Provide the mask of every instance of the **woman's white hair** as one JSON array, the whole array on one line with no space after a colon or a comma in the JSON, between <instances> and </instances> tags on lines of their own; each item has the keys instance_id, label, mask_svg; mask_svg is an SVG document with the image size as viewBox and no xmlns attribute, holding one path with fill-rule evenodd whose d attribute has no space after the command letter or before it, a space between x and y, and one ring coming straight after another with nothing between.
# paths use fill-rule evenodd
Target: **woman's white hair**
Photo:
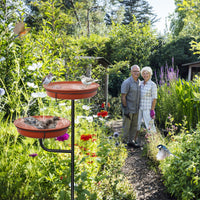
<instances>
[{"instance_id":1,"label":"woman's white hair","mask_svg":"<svg viewBox=\"0 0 200 200\"><path fill-rule=\"evenodd\" d=\"M152 77L152 73L153 74L151 67L147 66L146 66L142 68L141 73L141 74L145 71L149 72Z\"/></svg>"}]
</instances>

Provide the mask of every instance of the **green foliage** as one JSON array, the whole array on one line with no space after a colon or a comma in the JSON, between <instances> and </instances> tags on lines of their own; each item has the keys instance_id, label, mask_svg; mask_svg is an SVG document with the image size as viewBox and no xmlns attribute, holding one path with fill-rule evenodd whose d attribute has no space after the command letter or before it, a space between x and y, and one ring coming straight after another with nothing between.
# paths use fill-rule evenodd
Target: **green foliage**
<instances>
[{"instance_id":1,"label":"green foliage","mask_svg":"<svg viewBox=\"0 0 200 200\"><path fill-rule=\"evenodd\" d=\"M189 1L185 0L181 1L183 2L177 1L177 7L176 12L181 18L184 23L184 24L180 30L179 34L184 35L189 35L198 36L199 34L200 25L199 21L200 17L199 12L199 1L197 0Z\"/></svg>"},{"instance_id":2,"label":"green foliage","mask_svg":"<svg viewBox=\"0 0 200 200\"><path fill-rule=\"evenodd\" d=\"M112 119L116 119L121 118L122 114L121 103L121 95L117 97L115 97L109 96L109 100L108 101L110 104L111 105L109 109L108 108L110 118Z\"/></svg>"},{"instance_id":3,"label":"green foliage","mask_svg":"<svg viewBox=\"0 0 200 200\"><path fill-rule=\"evenodd\" d=\"M195 85L199 88L200 91L200 77L196 75L193 80ZM200 94L198 90L197 92L195 91L193 92L194 96L194 100L198 102L200 101Z\"/></svg>"},{"instance_id":4,"label":"green foliage","mask_svg":"<svg viewBox=\"0 0 200 200\"><path fill-rule=\"evenodd\" d=\"M132 22L128 25L113 25L112 31L109 34L110 40L108 44L107 45L110 52L108 59L111 63L122 61L129 61L131 65L135 64L142 65L146 65L149 63L147 61L149 56L152 54L152 48L156 45L157 41L154 34L153 33L150 29L150 25L148 24L146 25L138 23L135 18L133 22Z\"/></svg>"},{"instance_id":5,"label":"green foliage","mask_svg":"<svg viewBox=\"0 0 200 200\"><path fill-rule=\"evenodd\" d=\"M198 199L200 196L199 187L199 183L200 179L199 174L200 169L199 164L200 160L199 156L200 150L199 145L200 147L200 132L199 125L196 131L189 133L187 131L183 131L180 135L174 137L174 141L170 143L170 148L180 158L178 159L172 157L163 162L161 162L160 167L163 173L164 183L167 187L168 191L172 194L178 199L183 200L187 200Z\"/></svg>"},{"instance_id":6,"label":"green foliage","mask_svg":"<svg viewBox=\"0 0 200 200\"><path fill-rule=\"evenodd\" d=\"M188 131L186 126L187 122L185 117L180 124L175 123L174 119L171 115L166 124L166 128L169 132L168 136L164 138L160 133L149 135L147 135L147 156L154 161L161 171L164 183L169 193L173 196L179 200L188 200L199 199L200 195L199 186L200 177L199 176L200 167L199 165L200 159L199 155L200 151L200 124L198 123L195 131ZM158 153L158 149L155 147L159 144L166 145L169 150L178 157L170 156L158 162L156 159L156 154ZM175 131L177 131L178 126L178 132L175 136Z\"/></svg>"},{"instance_id":7,"label":"green foliage","mask_svg":"<svg viewBox=\"0 0 200 200\"><path fill-rule=\"evenodd\" d=\"M181 123L184 118L184 116L186 116L187 124L187 129L194 128L198 122L200 118L199 111L200 107L199 102L198 102L194 100L195 96L194 97L194 92L198 92L198 86L197 86L192 82L188 82L184 80L179 79L178 81L171 81L169 85L167 84L166 83L158 88L158 98L156 108L156 117L159 127L163 127L170 113L173 116L176 123Z\"/></svg>"},{"instance_id":8,"label":"green foliage","mask_svg":"<svg viewBox=\"0 0 200 200\"><path fill-rule=\"evenodd\" d=\"M118 97L120 95L121 91L121 85L124 80L128 77L130 76L130 69L129 62L127 61L120 61L115 64L111 66L110 65L109 72L109 93L110 93L112 97Z\"/></svg>"},{"instance_id":9,"label":"green foliage","mask_svg":"<svg viewBox=\"0 0 200 200\"><path fill-rule=\"evenodd\" d=\"M76 45L78 45L82 51L81 53L86 56L104 57L107 57L106 52L106 44L108 40L109 42L109 38L104 36L105 37L100 36L96 34L91 34L90 37L80 36L82 37L76 38L77 40Z\"/></svg>"},{"instance_id":10,"label":"green foliage","mask_svg":"<svg viewBox=\"0 0 200 200\"><path fill-rule=\"evenodd\" d=\"M180 37L176 39L170 41L168 40L167 42L162 38L159 39L159 45L154 49L156 49L154 53L150 56L150 66L157 71L160 66L165 66L167 62L168 65L172 62L172 58L174 58L174 66L177 66L179 69L179 74L181 77L186 79L188 74L188 70L186 67L182 67L182 64L198 61L198 56L193 54L193 53L190 48L190 42L194 39L190 36L186 36L188 37Z\"/></svg>"},{"instance_id":11,"label":"green foliage","mask_svg":"<svg viewBox=\"0 0 200 200\"><path fill-rule=\"evenodd\" d=\"M194 54L199 54L199 37L200 25L199 18L200 20L199 7L200 9L199 1L197 0L189 1L185 0L181 1L177 0L175 1L177 7L175 11L174 17L172 18L171 29L172 30L175 37L184 37L186 36L193 37L193 41L191 43L191 48L193 52L194 50Z\"/></svg>"}]
</instances>

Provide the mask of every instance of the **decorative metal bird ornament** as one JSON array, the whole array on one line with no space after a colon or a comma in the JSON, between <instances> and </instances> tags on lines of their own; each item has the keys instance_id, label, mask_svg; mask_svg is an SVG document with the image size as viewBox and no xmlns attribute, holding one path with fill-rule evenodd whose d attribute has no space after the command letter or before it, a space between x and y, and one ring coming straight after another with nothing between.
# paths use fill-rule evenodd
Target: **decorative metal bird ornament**
<instances>
[{"instance_id":1,"label":"decorative metal bird ornament","mask_svg":"<svg viewBox=\"0 0 200 200\"><path fill-rule=\"evenodd\" d=\"M156 147L159 149L157 156L156 155L157 160L163 160L167 157L171 156L171 155L177 158L178 158L178 157L171 153L167 147L161 144Z\"/></svg>"},{"instance_id":2,"label":"decorative metal bird ornament","mask_svg":"<svg viewBox=\"0 0 200 200\"><path fill-rule=\"evenodd\" d=\"M93 83L93 82L97 82L99 80L95 79L97 80L84 76L86 75L82 75L81 77L80 75L81 82L86 86L87 86Z\"/></svg>"},{"instance_id":3,"label":"decorative metal bird ornament","mask_svg":"<svg viewBox=\"0 0 200 200\"><path fill-rule=\"evenodd\" d=\"M43 86L45 84L49 84L52 80L53 79L53 75L54 74L50 73L48 75L43 78L42 82Z\"/></svg>"}]
</instances>

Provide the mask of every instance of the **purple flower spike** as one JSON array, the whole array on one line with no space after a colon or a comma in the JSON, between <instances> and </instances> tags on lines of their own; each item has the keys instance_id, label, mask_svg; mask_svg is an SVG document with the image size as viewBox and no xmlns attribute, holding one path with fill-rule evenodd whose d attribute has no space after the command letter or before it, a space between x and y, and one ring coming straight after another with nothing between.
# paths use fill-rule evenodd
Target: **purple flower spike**
<instances>
[{"instance_id":1,"label":"purple flower spike","mask_svg":"<svg viewBox=\"0 0 200 200\"><path fill-rule=\"evenodd\" d=\"M56 138L56 140L60 141L64 141L69 139L69 134L67 133L63 135Z\"/></svg>"},{"instance_id":2,"label":"purple flower spike","mask_svg":"<svg viewBox=\"0 0 200 200\"><path fill-rule=\"evenodd\" d=\"M32 153L34 154L29 154L30 157L35 157L39 154L36 153Z\"/></svg>"}]
</instances>

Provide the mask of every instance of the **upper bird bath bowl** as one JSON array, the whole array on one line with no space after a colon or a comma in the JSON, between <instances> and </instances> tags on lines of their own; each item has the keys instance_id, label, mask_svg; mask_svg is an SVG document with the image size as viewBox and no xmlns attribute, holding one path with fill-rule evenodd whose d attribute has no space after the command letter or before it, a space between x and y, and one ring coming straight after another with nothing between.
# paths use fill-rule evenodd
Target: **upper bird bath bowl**
<instances>
[{"instance_id":1,"label":"upper bird bath bowl","mask_svg":"<svg viewBox=\"0 0 200 200\"><path fill-rule=\"evenodd\" d=\"M14 125L16 126L19 133L24 136L34 138L43 138L41 139L48 138L52 138L60 136L65 134L68 128L71 123L69 120L62 118L59 117L55 128L53 128L39 129L32 125L30 125L24 122L24 119L28 117L26 117L24 118L20 118L14 121ZM41 121L44 121L53 118L53 116L31 116Z\"/></svg>"},{"instance_id":2,"label":"upper bird bath bowl","mask_svg":"<svg viewBox=\"0 0 200 200\"><path fill-rule=\"evenodd\" d=\"M46 90L48 96L58 99L67 99L71 100L78 99L84 99L92 97L96 95L99 84L95 83L93 83L89 85L85 85L80 81L66 81L62 82L52 82L46 85L43 85L43 86Z\"/></svg>"}]
</instances>

